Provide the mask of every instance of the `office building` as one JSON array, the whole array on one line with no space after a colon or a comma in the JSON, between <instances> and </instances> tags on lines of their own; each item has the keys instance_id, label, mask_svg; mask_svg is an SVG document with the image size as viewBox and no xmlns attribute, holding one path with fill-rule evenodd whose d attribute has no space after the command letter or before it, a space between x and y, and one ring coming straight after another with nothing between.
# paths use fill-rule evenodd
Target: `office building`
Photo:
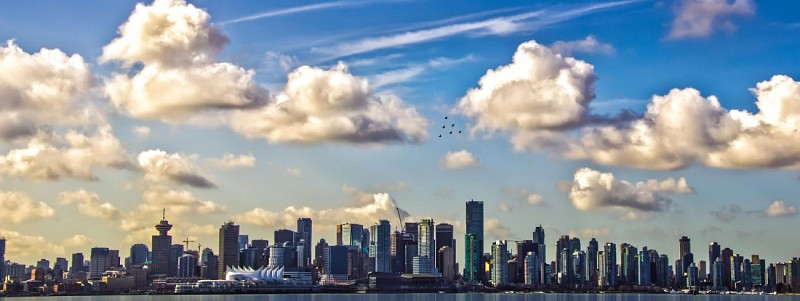
<instances>
[{"instance_id":1,"label":"office building","mask_svg":"<svg viewBox=\"0 0 800 301\"><path fill-rule=\"evenodd\" d=\"M508 276L507 263L509 259L508 257L507 242L498 240L493 243L491 249L493 262L491 272L491 284L496 287L508 283Z\"/></svg>"},{"instance_id":2,"label":"office building","mask_svg":"<svg viewBox=\"0 0 800 301\"><path fill-rule=\"evenodd\" d=\"M444 246L438 250L436 258L437 262L437 269L442 275L443 280L446 281L451 282L455 280L457 271L455 258L456 258L455 250L448 246Z\"/></svg>"},{"instance_id":3,"label":"office building","mask_svg":"<svg viewBox=\"0 0 800 301\"><path fill-rule=\"evenodd\" d=\"M249 235L244 235L240 234L238 237L238 246L239 250L241 250L247 248L249 244Z\"/></svg>"},{"instance_id":4,"label":"office building","mask_svg":"<svg viewBox=\"0 0 800 301\"><path fill-rule=\"evenodd\" d=\"M72 265L70 269L70 274L73 275L77 273L83 272L85 271L84 262L84 257L83 253L73 253L71 258L72 260Z\"/></svg>"},{"instance_id":5,"label":"office building","mask_svg":"<svg viewBox=\"0 0 800 301\"><path fill-rule=\"evenodd\" d=\"M311 218L298 218L297 223L297 231L300 240L304 240L305 242L302 252L303 256L298 256L298 266L310 266L312 263L311 259L312 257L312 246L313 242L312 237L312 222ZM298 250L298 254L300 253Z\"/></svg>"},{"instance_id":6,"label":"office building","mask_svg":"<svg viewBox=\"0 0 800 301\"><path fill-rule=\"evenodd\" d=\"M239 261L238 255L239 255L238 243L239 229L239 225L234 224L232 221L224 223L220 228L219 233L219 247L218 266L217 273L218 271L217 279L225 279L225 274L228 266L236 266Z\"/></svg>"},{"instance_id":7,"label":"office building","mask_svg":"<svg viewBox=\"0 0 800 301\"><path fill-rule=\"evenodd\" d=\"M465 250L465 280L470 281L480 281L484 279L483 272L484 270L482 257L484 253L483 249L484 241L484 207L482 201L469 200L466 204L466 229L465 240L470 240L465 242L465 247L470 248Z\"/></svg>"},{"instance_id":8,"label":"office building","mask_svg":"<svg viewBox=\"0 0 800 301\"><path fill-rule=\"evenodd\" d=\"M375 263L374 268L374 272L388 273L390 272L391 264L390 250L391 242L391 227L389 221L385 220L380 220L370 227L370 238L369 257L374 259Z\"/></svg>"},{"instance_id":9,"label":"office building","mask_svg":"<svg viewBox=\"0 0 800 301\"><path fill-rule=\"evenodd\" d=\"M449 247L455 255L456 250L456 242L454 238L454 230L453 225L446 223L440 223L435 226L435 245L436 243L435 251L439 254L443 247ZM436 263L436 267L440 272L444 273L443 266L444 264L449 265L456 266L455 256L452 258L452 262L439 260L437 257Z\"/></svg>"},{"instance_id":10,"label":"office building","mask_svg":"<svg viewBox=\"0 0 800 301\"><path fill-rule=\"evenodd\" d=\"M197 258L191 254L187 253L180 256L178 260L177 269L177 277L195 277L195 273L197 266Z\"/></svg>"},{"instance_id":11,"label":"office building","mask_svg":"<svg viewBox=\"0 0 800 301\"><path fill-rule=\"evenodd\" d=\"M639 253L638 258L638 266L639 264L637 284L640 286L650 286L652 283L650 252L646 246L644 246Z\"/></svg>"},{"instance_id":12,"label":"office building","mask_svg":"<svg viewBox=\"0 0 800 301\"><path fill-rule=\"evenodd\" d=\"M617 278L617 263L616 259L617 257L616 244L608 242L604 245L603 256L604 254L603 260L604 266L603 275L605 279L604 285L611 287L615 287L618 285Z\"/></svg>"},{"instance_id":13,"label":"office building","mask_svg":"<svg viewBox=\"0 0 800 301\"><path fill-rule=\"evenodd\" d=\"M417 271L414 272L428 274L436 273L434 270L436 251L436 245L434 239L434 223L433 219L422 219L418 226L418 257L428 257L425 261L430 266L423 266Z\"/></svg>"},{"instance_id":14,"label":"office building","mask_svg":"<svg viewBox=\"0 0 800 301\"><path fill-rule=\"evenodd\" d=\"M149 259L149 250L146 244L135 244L131 246L130 253L130 265L144 265Z\"/></svg>"},{"instance_id":15,"label":"office building","mask_svg":"<svg viewBox=\"0 0 800 301\"><path fill-rule=\"evenodd\" d=\"M593 237L589 242L587 248L587 257L586 261L587 265L586 270L586 280L591 284L596 285L598 276L598 251L599 246L598 241Z\"/></svg>"},{"instance_id":16,"label":"office building","mask_svg":"<svg viewBox=\"0 0 800 301\"><path fill-rule=\"evenodd\" d=\"M289 242L292 247L294 247L296 242L295 239L295 232L291 230L287 229L280 229L274 231L274 239L273 241L275 245L282 246L287 242Z\"/></svg>"},{"instance_id":17,"label":"office building","mask_svg":"<svg viewBox=\"0 0 800 301\"><path fill-rule=\"evenodd\" d=\"M0 237L0 282L4 279L7 274L5 260L6 243L6 239L4 237Z\"/></svg>"},{"instance_id":18,"label":"office building","mask_svg":"<svg viewBox=\"0 0 800 301\"><path fill-rule=\"evenodd\" d=\"M103 273L108 270L110 264L109 255L109 248L94 247L91 250L90 260L89 279L100 279Z\"/></svg>"}]
</instances>

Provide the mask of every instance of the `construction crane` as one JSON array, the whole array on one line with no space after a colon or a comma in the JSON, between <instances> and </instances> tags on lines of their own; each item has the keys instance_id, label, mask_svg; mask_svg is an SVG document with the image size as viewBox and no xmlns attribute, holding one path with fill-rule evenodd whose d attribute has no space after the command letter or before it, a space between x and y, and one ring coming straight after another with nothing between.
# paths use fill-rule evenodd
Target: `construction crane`
<instances>
[{"instance_id":1,"label":"construction crane","mask_svg":"<svg viewBox=\"0 0 800 301\"><path fill-rule=\"evenodd\" d=\"M403 228L403 224L401 215L400 210L400 209L397 205L397 201L393 199L394 200L393 204L394 203L396 210L399 222L399 226L402 231Z\"/></svg>"},{"instance_id":2,"label":"construction crane","mask_svg":"<svg viewBox=\"0 0 800 301\"><path fill-rule=\"evenodd\" d=\"M188 252L189 248L189 243L197 242L193 240L189 240L191 239L187 237L186 239L181 242L184 242L186 244L186 248L185 248Z\"/></svg>"}]
</instances>

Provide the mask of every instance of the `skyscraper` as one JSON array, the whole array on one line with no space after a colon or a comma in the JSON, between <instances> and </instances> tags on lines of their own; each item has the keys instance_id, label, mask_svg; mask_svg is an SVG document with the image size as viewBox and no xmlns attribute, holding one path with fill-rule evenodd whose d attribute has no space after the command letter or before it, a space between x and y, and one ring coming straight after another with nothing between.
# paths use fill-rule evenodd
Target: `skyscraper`
<instances>
[{"instance_id":1,"label":"skyscraper","mask_svg":"<svg viewBox=\"0 0 800 301\"><path fill-rule=\"evenodd\" d=\"M456 251L455 247L456 243L454 239L454 234L453 225L445 223L440 223L435 226L435 233L436 231L435 240L436 245L435 250L438 255L440 250L444 247L449 247L454 255ZM452 258L452 264L449 260L445 261L439 260L437 257L436 263L436 267L439 271L443 271L442 264L455 266L455 255Z\"/></svg>"},{"instance_id":2,"label":"skyscraper","mask_svg":"<svg viewBox=\"0 0 800 301\"><path fill-rule=\"evenodd\" d=\"M280 229L274 231L274 244L279 246L283 246L285 242L289 242L293 247L295 244L295 239L294 241L295 232L291 230L287 229Z\"/></svg>"},{"instance_id":3,"label":"skyscraper","mask_svg":"<svg viewBox=\"0 0 800 301\"><path fill-rule=\"evenodd\" d=\"M144 244L135 244L131 246L130 253L130 265L142 265L148 261L149 253L148 247Z\"/></svg>"},{"instance_id":4,"label":"skyscraper","mask_svg":"<svg viewBox=\"0 0 800 301\"><path fill-rule=\"evenodd\" d=\"M80 272L84 272L85 268L84 267L84 255L81 253L73 253L72 256L72 266L70 269L70 274L75 274Z\"/></svg>"},{"instance_id":5,"label":"skyscraper","mask_svg":"<svg viewBox=\"0 0 800 301\"><path fill-rule=\"evenodd\" d=\"M721 248L720 246L717 242L713 241L709 243L709 262L708 260L709 265L713 265L714 261L715 263L718 257L719 258L721 254Z\"/></svg>"},{"instance_id":6,"label":"skyscraper","mask_svg":"<svg viewBox=\"0 0 800 301\"><path fill-rule=\"evenodd\" d=\"M338 226L341 226L342 242L343 245L349 245L358 247L359 249L363 249L364 246L362 244L363 225L357 224L345 223Z\"/></svg>"},{"instance_id":7,"label":"skyscraper","mask_svg":"<svg viewBox=\"0 0 800 301\"><path fill-rule=\"evenodd\" d=\"M679 240L679 258L681 258L687 254L691 252L690 241L690 239L686 236L682 236Z\"/></svg>"},{"instance_id":8,"label":"skyscraper","mask_svg":"<svg viewBox=\"0 0 800 301\"><path fill-rule=\"evenodd\" d=\"M593 237L589 242L587 249L587 258L586 262L587 262L586 272L587 276L586 280L593 284L597 284L598 255L598 250L599 246L597 240Z\"/></svg>"},{"instance_id":9,"label":"skyscraper","mask_svg":"<svg viewBox=\"0 0 800 301\"><path fill-rule=\"evenodd\" d=\"M420 273L433 273L435 263L436 247L434 239L434 223L433 219L422 219L418 226L418 233L419 237L418 246L418 257L427 257L427 262L430 266L421 267Z\"/></svg>"},{"instance_id":10,"label":"skyscraper","mask_svg":"<svg viewBox=\"0 0 800 301\"><path fill-rule=\"evenodd\" d=\"M225 279L225 275L227 267L237 265L239 261L238 257L239 253L238 245L239 227L231 221L223 224L219 231L219 245L218 268L218 275L217 279Z\"/></svg>"},{"instance_id":11,"label":"skyscraper","mask_svg":"<svg viewBox=\"0 0 800 301\"><path fill-rule=\"evenodd\" d=\"M538 248L537 257L538 255L538 262L540 266L539 275L541 278L539 283L545 284L545 278L550 276L545 273L546 257L546 253L545 232L543 227L540 225L535 228L533 235L533 241L537 244Z\"/></svg>"},{"instance_id":12,"label":"skyscraper","mask_svg":"<svg viewBox=\"0 0 800 301\"><path fill-rule=\"evenodd\" d=\"M245 249L248 247L249 243L249 236L247 235L241 235L241 233L238 237L238 244L239 250Z\"/></svg>"},{"instance_id":13,"label":"skyscraper","mask_svg":"<svg viewBox=\"0 0 800 301\"><path fill-rule=\"evenodd\" d=\"M604 276L606 280L606 284L611 287L617 287L617 278L616 245L613 243L607 242L604 247Z\"/></svg>"},{"instance_id":14,"label":"skyscraper","mask_svg":"<svg viewBox=\"0 0 800 301\"><path fill-rule=\"evenodd\" d=\"M100 279L103 272L107 271L110 265L109 254L109 248L95 247L91 249L89 279Z\"/></svg>"},{"instance_id":15,"label":"skyscraper","mask_svg":"<svg viewBox=\"0 0 800 301\"><path fill-rule=\"evenodd\" d=\"M177 262L177 271L178 269L177 276L180 277L194 277L197 264L197 258L191 254L187 253L180 256Z\"/></svg>"},{"instance_id":16,"label":"skyscraper","mask_svg":"<svg viewBox=\"0 0 800 301\"><path fill-rule=\"evenodd\" d=\"M492 256L494 263L492 266L490 282L491 281L492 285L497 286L509 283L508 282L508 274L507 263L508 259L507 242L499 240L493 243L491 251L492 251Z\"/></svg>"},{"instance_id":17,"label":"skyscraper","mask_svg":"<svg viewBox=\"0 0 800 301\"><path fill-rule=\"evenodd\" d=\"M651 254L648 249L645 245L639 253L638 260L639 267L638 272L638 279L637 284L641 286L648 286L652 284L651 277L651 263L649 255Z\"/></svg>"},{"instance_id":18,"label":"skyscraper","mask_svg":"<svg viewBox=\"0 0 800 301\"><path fill-rule=\"evenodd\" d=\"M5 262L5 258L6 240L4 237L0 237L0 280L1 280L5 279L6 273Z\"/></svg>"},{"instance_id":19,"label":"skyscraper","mask_svg":"<svg viewBox=\"0 0 800 301\"><path fill-rule=\"evenodd\" d=\"M391 228L388 220L380 220L370 227L370 233L371 235L369 253L370 257L375 258L375 272L389 273L391 265L390 250L391 241L390 243Z\"/></svg>"},{"instance_id":20,"label":"skyscraper","mask_svg":"<svg viewBox=\"0 0 800 301\"><path fill-rule=\"evenodd\" d=\"M474 249L465 249L465 268L467 271L468 281L479 281L483 279L482 257L484 252L484 226L483 201L469 200L466 204L466 231L465 240L469 239L470 241L465 241L465 247Z\"/></svg>"},{"instance_id":21,"label":"skyscraper","mask_svg":"<svg viewBox=\"0 0 800 301\"><path fill-rule=\"evenodd\" d=\"M171 230L172 226L165 218L165 208L162 211L162 219L155 227L159 234L152 236L152 244L151 242L152 255L151 274L162 275L170 275L171 270L170 265L170 248L172 244L172 237L167 233Z\"/></svg>"},{"instance_id":22,"label":"skyscraper","mask_svg":"<svg viewBox=\"0 0 800 301\"><path fill-rule=\"evenodd\" d=\"M733 289L732 282L731 283L732 275L731 264L733 255L733 251L729 248L726 248L721 251L722 265L722 275L723 289L729 289L727 290Z\"/></svg>"},{"instance_id":23,"label":"skyscraper","mask_svg":"<svg viewBox=\"0 0 800 301\"><path fill-rule=\"evenodd\" d=\"M298 258L298 263L302 262L304 264L301 266L310 266L312 262L311 263L312 253L312 222L311 218L299 218L297 221L297 232L299 235L301 240L305 241L302 258Z\"/></svg>"}]
</instances>

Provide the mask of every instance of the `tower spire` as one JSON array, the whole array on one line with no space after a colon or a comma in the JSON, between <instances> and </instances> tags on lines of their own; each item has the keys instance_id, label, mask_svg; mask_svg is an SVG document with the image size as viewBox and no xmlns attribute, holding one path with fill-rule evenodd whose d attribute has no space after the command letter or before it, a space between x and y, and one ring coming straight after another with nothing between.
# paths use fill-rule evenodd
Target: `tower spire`
<instances>
[{"instance_id":1,"label":"tower spire","mask_svg":"<svg viewBox=\"0 0 800 301\"><path fill-rule=\"evenodd\" d=\"M165 221L166 220L165 215L165 210L166 212L165 208L162 208L162 221Z\"/></svg>"}]
</instances>

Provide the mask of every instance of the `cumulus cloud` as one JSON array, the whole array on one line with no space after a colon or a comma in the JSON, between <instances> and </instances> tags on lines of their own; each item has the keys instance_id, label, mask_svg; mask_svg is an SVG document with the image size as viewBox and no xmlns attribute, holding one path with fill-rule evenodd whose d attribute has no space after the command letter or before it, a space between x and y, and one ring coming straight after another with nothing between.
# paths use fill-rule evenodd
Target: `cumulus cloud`
<instances>
[{"instance_id":1,"label":"cumulus cloud","mask_svg":"<svg viewBox=\"0 0 800 301\"><path fill-rule=\"evenodd\" d=\"M683 177L677 179L670 177L661 181L654 179L650 179L644 182L637 182L636 185L638 187L643 187L651 191L658 192L666 194L689 194L694 192L694 188L689 185L687 180Z\"/></svg>"},{"instance_id":2,"label":"cumulus cloud","mask_svg":"<svg viewBox=\"0 0 800 301\"><path fill-rule=\"evenodd\" d=\"M456 111L472 120L471 132L482 131L490 132L501 131L509 133L512 137L512 142L519 140L530 140L530 136L552 131L558 131L575 127L585 122L588 117L588 105L595 96L593 86L596 79L592 65L557 53L533 40L519 45L510 64L488 71L479 81L479 87L470 89L457 105ZM518 149L523 149L523 145L514 145Z\"/></svg>"},{"instance_id":3,"label":"cumulus cloud","mask_svg":"<svg viewBox=\"0 0 800 301\"><path fill-rule=\"evenodd\" d=\"M307 66L300 67L289 73L287 83L282 93L276 96L277 102L257 110L235 112L230 124L234 130L250 138L263 138L271 142L287 142L309 144L324 142L363 143L375 143L397 141L418 142L426 138L428 121L417 113L415 107L405 105L401 99L392 95L372 95L368 81L351 75L342 62L328 70Z\"/></svg>"},{"instance_id":4,"label":"cumulus cloud","mask_svg":"<svg viewBox=\"0 0 800 301\"><path fill-rule=\"evenodd\" d=\"M590 211L608 208L629 213L623 216L624 219L640 219L641 215L636 214L641 213L667 211L672 201L658 192L645 185L635 185L623 180L618 180L612 173L604 173L588 168L581 168L575 172L571 188L569 192L569 197L574 207L581 211Z\"/></svg>"},{"instance_id":5,"label":"cumulus cloud","mask_svg":"<svg viewBox=\"0 0 800 301\"><path fill-rule=\"evenodd\" d=\"M35 260L38 258L53 258L57 256L63 256L66 254L64 246L51 243L50 240L42 236L27 235L22 233L5 229L0 229L0 237L6 237L6 249L7 259L24 260Z\"/></svg>"},{"instance_id":6,"label":"cumulus cloud","mask_svg":"<svg viewBox=\"0 0 800 301\"><path fill-rule=\"evenodd\" d=\"M785 201L778 200L774 200L768 207L764 209L764 215L768 217L777 217L796 216L798 213L796 207L793 205L788 205L783 202Z\"/></svg>"},{"instance_id":7,"label":"cumulus cloud","mask_svg":"<svg viewBox=\"0 0 800 301\"><path fill-rule=\"evenodd\" d=\"M237 155L226 153L221 158L217 158L207 159L206 162L212 166L218 168L222 169L245 168L250 168L255 167L256 163L255 157L251 154L246 155L244 154Z\"/></svg>"},{"instance_id":8,"label":"cumulus cloud","mask_svg":"<svg viewBox=\"0 0 800 301\"><path fill-rule=\"evenodd\" d=\"M470 152L466 150L460 150L458 151L451 151L446 153L440 160L439 164L441 168L446 169L461 169L473 167L480 165L480 160Z\"/></svg>"},{"instance_id":9,"label":"cumulus cloud","mask_svg":"<svg viewBox=\"0 0 800 301\"><path fill-rule=\"evenodd\" d=\"M212 201L202 200L195 196L192 192L184 190L175 190L163 185L153 185L146 188L142 193L142 201L132 210L121 219L120 228L126 231L137 231L147 229L156 223L161 215L162 209L165 209L169 218L179 220L184 224L188 224L190 219L185 216L189 214L198 215L206 215L216 213L221 213L227 210L225 206Z\"/></svg>"},{"instance_id":10,"label":"cumulus cloud","mask_svg":"<svg viewBox=\"0 0 800 301\"><path fill-rule=\"evenodd\" d=\"M110 126L99 126L91 137L74 130L70 130L62 137L52 132L40 132L28 142L27 147L11 150L4 156L0 155L0 173L15 176L22 176L36 180L54 180L63 177L67 177L85 180L96 180L93 172L96 167L128 168L132 166L129 156L122 146L118 138L114 136Z\"/></svg>"},{"instance_id":11,"label":"cumulus cloud","mask_svg":"<svg viewBox=\"0 0 800 301\"><path fill-rule=\"evenodd\" d=\"M219 29L211 24L208 13L182 0L156 0L150 5L139 3L128 19L119 29L119 36L103 48L100 62L120 62L125 67L142 64L134 74L117 73L105 80L105 93L117 109L137 118L156 119L168 122L186 121L200 113L206 113L215 109L250 108L264 105L269 99L268 92L253 80L254 72L229 63L215 61L216 56L229 40Z\"/></svg>"},{"instance_id":12,"label":"cumulus cloud","mask_svg":"<svg viewBox=\"0 0 800 301\"><path fill-rule=\"evenodd\" d=\"M233 216L232 218L235 222L239 223L273 228L282 227L293 227L299 217L308 217L313 219L315 229L334 229L337 224L349 221L363 223L371 223L375 221L383 219L393 221L397 219L396 203L392 197L387 193L374 193L370 203L363 203L356 206L349 206L326 209L315 209L308 207L300 207L290 206L278 211L272 211L268 209L260 208L256 208ZM404 219L410 216L407 211L400 209L400 213Z\"/></svg>"},{"instance_id":13,"label":"cumulus cloud","mask_svg":"<svg viewBox=\"0 0 800 301\"><path fill-rule=\"evenodd\" d=\"M595 36L590 35L581 40L569 41L555 41L550 47L554 52L569 56L574 53L588 53L611 54L615 51L612 45L598 41Z\"/></svg>"},{"instance_id":14,"label":"cumulus cloud","mask_svg":"<svg viewBox=\"0 0 800 301\"><path fill-rule=\"evenodd\" d=\"M787 76L778 75L760 83L751 91L756 97L759 111L755 114L745 111L724 109L715 96L703 97L695 88L673 89L665 96L654 96L643 117L625 124L600 126L587 128L578 142L573 144L567 156L572 158L589 159L600 164L627 166L650 169L679 169L694 163L700 163L713 167L746 169L753 168L800 168L800 136L796 130L800 125L800 90L800 83Z\"/></svg>"},{"instance_id":15,"label":"cumulus cloud","mask_svg":"<svg viewBox=\"0 0 800 301\"><path fill-rule=\"evenodd\" d=\"M10 191L0 191L0 216L5 217L1 220L7 221L13 224L19 224L27 221L38 220L51 219L55 216L55 212L50 206L43 202L33 200L33 198L24 192Z\"/></svg>"},{"instance_id":16,"label":"cumulus cloud","mask_svg":"<svg viewBox=\"0 0 800 301\"><path fill-rule=\"evenodd\" d=\"M675 18L673 21L669 38L675 39L688 38L697 38L709 36L716 30L721 29L732 31L736 28L732 21L733 17L738 16L754 15L756 9L754 1L750 0L678 0L675 6Z\"/></svg>"},{"instance_id":17,"label":"cumulus cloud","mask_svg":"<svg viewBox=\"0 0 800 301\"><path fill-rule=\"evenodd\" d=\"M210 188L215 187L215 184L201 174L195 165L192 156L176 153L169 153L159 150L147 150L139 154L137 158L140 168L145 172L145 179L155 182L168 182L187 185L199 188Z\"/></svg>"},{"instance_id":18,"label":"cumulus cloud","mask_svg":"<svg viewBox=\"0 0 800 301\"><path fill-rule=\"evenodd\" d=\"M91 87L92 79L88 64L77 53L70 56L57 49L42 49L35 53L27 53L12 41L8 41L0 47L0 79L0 139L7 141L36 134L38 128L46 124L83 124L94 118L97 114L89 104L81 100Z\"/></svg>"},{"instance_id":19,"label":"cumulus cloud","mask_svg":"<svg viewBox=\"0 0 800 301\"><path fill-rule=\"evenodd\" d=\"M502 202L498 203L498 209L504 212L509 212L513 209L508 203L500 201Z\"/></svg>"},{"instance_id":20,"label":"cumulus cloud","mask_svg":"<svg viewBox=\"0 0 800 301\"><path fill-rule=\"evenodd\" d=\"M573 237L593 238L602 237L606 237L611 233L610 228L604 227L602 228L586 228L578 230L570 231L569 230L568 234Z\"/></svg>"},{"instance_id":21,"label":"cumulus cloud","mask_svg":"<svg viewBox=\"0 0 800 301\"><path fill-rule=\"evenodd\" d=\"M98 194L84 189L80 189L75 191L69 191L61 192L59 196L60 202L63 205L70 205L75 206L79 213L86 216L104 219L113 219L118 217L119 212L113 205L108 202L101 202Z\"/></svg>"},{"instance_id":22,"label":"cumulus cloud","mask_svg":"<svg viewBox=\"0 0 800 301\"><path fill-rule=\"evenodd\" d=\"M296 56L285 55L277 52L269 51L265 55L265 63L267 68L272 69L279 68L283 72L287 73L301 64Z\"/></svg>"},{"instance_id":23,"label":"cumulus cloud","mask_svg":"<svg viewBox=\"0 0 800 301\"><path fill-rule=\"evenodd\" d=\"M510 228L505 225L501 223L499 219L492 217L485 219L485 226L487 237L487 241L497 240L495 239L504 240L510 238L511 234Z\"/></svg>"},{"instance_id":24,"label":"cumulus cloud","mask_svg":"<svg viewBox=\"0 0 800 301\"><path fill-rule=\"evenodd\" d=\"M298 168L287 168L286 171L287 174L294 177L301 177L302 175L302 170Z\"/></svg>"},{"instance_id":25,"label":"cumulus cloud","mask_svg":"<svg viewBox=\"0 0 800 301\"><path fill-rule=\"evenodd\" d=\"M85 247L93 244L94 242L86 236L82 234L77 234L64 240L63 239L62 245L69 247L76 248L85 248Z\"/></svg>"}]
</instances>

